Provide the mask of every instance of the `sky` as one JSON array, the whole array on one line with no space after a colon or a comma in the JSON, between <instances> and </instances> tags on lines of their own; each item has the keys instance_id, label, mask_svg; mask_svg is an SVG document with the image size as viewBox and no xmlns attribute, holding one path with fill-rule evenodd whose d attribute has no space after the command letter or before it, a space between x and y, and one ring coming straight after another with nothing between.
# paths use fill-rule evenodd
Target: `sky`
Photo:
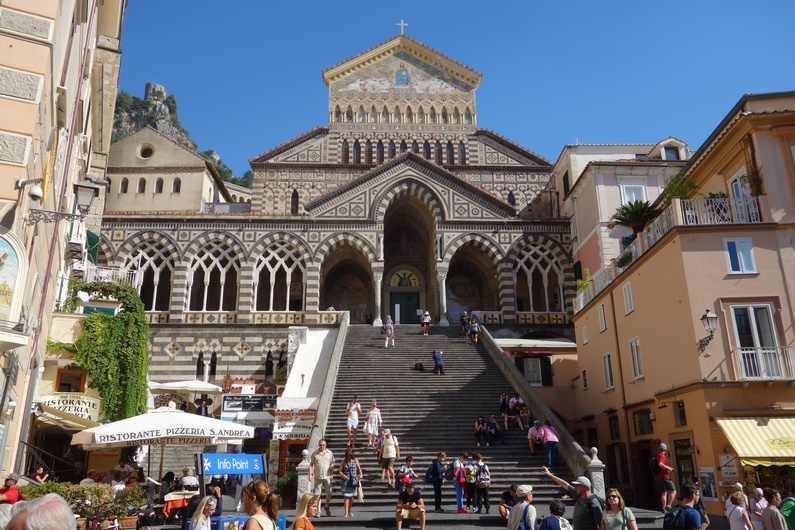
<instances>
[{"instance_id":1,"label":"sky","mask_svg":"<svg viewBox=\"0 0 795 530\"><path fill-rule=\"evenodd\" d=\"M577 143L655 143L673 134L696 150L743 94L795 90L794 43L795 2L788 0L737 1L733 0L645 1L484 1L456 0L349 3L311 0L278 2L269 0L129 0L123 25L120 89L142 98L146 81L159 83L177 98L179 119L201 150L213 149L238 177L249 168L248 159L328 121L328 92L320 72L399 34L398 22L403 18L407 35L484 74L477 92L477 126L490 129L554 163L565 145Z\"/></svg>"}]
</instances>

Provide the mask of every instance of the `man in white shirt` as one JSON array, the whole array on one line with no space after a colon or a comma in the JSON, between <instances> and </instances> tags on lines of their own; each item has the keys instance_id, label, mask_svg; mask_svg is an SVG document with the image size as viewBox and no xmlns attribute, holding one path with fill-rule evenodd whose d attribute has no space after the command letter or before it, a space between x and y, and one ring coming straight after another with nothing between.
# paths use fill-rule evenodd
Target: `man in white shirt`
<instances>
[{"instance_id":1,"label":"man in white shirt","mask_svg":"<svg viewBox=\"0 0 795 530\"><path fill-rule=\"evenodd\" d=\"M183 468L183 476L180 480L179 484L181 487L182 491L199 491L199 482L197 478L196 479L193 469Z\"/></svg>"},{"instance_id":2,"label":"man in white shirt","mask_svg":"<svg viewBox=\"0 0 795 530\"><path fill-rule=\"evenodd\" d=\"M331 516L330 510L332 490L331 485L334 469L334 457L333 452L327 449L327 442L324 438L318 441L318 449L310 456L309 479L315 495L320 496L323 489L326 493L325 510L327 516ZM318 506L318 513L321 507Z\"/></svg>"},{"instance_id":3,"label":"man in white shirt","mask_svg":"<svg viewBox=\"0 0 795 530\"><path fill-rule=\"evenodd\" d=\"M346 406L347 420L347 428L348 446L355 447L357 433L359 420L359 416L362 411L361 406L358 402L358 397L354 395L351 402Z\"/></svg>"},{"instance_id":4,"label":"man in white shirt","mask_svg":"<svg viewBox=\"0 0 795 530\"><path fill-rule=\"evenodd\" d=\"M114 473L117 470L122 472L122 476L125 480L134 470L124 459L119 459L119 465L113 468Z\"/></svg>"},{"instance_id":5,"label":"man in white shirt","mask_svg":"<svg viewBox=\"0 0 795 530\"><path fill-rule=\"evenodd\" d=\"M508 530L518 530L520 522L524 517L527 528L535 528L537 515L535 507L531 505L533 494L532 492L533 488L529 485L520 485L517 490L517 496L520 502L510 510L507 526Z\"/></svg>"},{"instance_id":6,"label":"man in white shirt","mask_svg":"<svg viewBox=\"0 0 795 530\"><path fill-rule=\"evenodd\" d=\"M543 430L539 420L534 420L533 427L528 430L527 437L530 451L534 456L536 446L539 446L543 448Z\"/></svg>"}]
</instances>

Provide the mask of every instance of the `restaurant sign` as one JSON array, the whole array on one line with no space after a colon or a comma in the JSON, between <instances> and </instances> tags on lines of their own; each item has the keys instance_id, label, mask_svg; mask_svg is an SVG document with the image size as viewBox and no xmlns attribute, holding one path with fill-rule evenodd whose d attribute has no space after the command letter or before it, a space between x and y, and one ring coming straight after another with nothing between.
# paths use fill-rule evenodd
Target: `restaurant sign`
<instances>
[{"instance_id":1,"label":"restaurant sign","mask_svg":"<svg viewBox=\"0 0 795 530\"><path fill-rule=\"evenodd\" d=\"M66 413L96 422L99 420L99 411L101 399L76 393L63 393L55 393L41 397L40 402L45 405Z\"/></svg>"}]
</instances>

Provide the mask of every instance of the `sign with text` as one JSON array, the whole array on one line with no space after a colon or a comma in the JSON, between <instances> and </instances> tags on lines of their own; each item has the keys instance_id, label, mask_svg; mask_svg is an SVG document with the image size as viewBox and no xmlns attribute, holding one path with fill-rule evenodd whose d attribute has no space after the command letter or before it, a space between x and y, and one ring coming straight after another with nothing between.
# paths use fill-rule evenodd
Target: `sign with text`
<instances>
[{"instance_id":1,"label":"sign with text","mask_svg":"<svg viewBox=\"0 0 795 530\"><path fill-rule=\"evenodd\" d=\"M40 403L69 414L94 421L98 421L101 399L77 393L70 393L62 392L40 397Z\"/></svg>"},{"instance_id":2,"label":"sign with text","mask_svg":"<svg viewBox=\"0 0 795 530\"><path fill-rule=\"evenodd\" d=\"M263 411L276 407L277 396L228 394L223 396L223 412L235 412L258 411Z\"/></svg>"},{"instance_id":3,"label":"sign with text","mask_svg":"<svg viewBox=\"0 0 795 530\"><path fill-rule=\"evenodd\" d=\"M301 439L308 439L311 432L313 424L312 422L292 421L280 421L273 424L273 439L276 440Z\"/></svg>"},{"instance_id":4,"label":"sign with text","mask_svg":"<svg viewBox=\"0 0 795 530\"><path fill-rule=\"evenodd\" d=\"M201 455L202 463L202 470L205 475L212 474L260 474L264 473L263 459L261 454L239 454L217 453L204 453Z\"/></svg>"}]
</instances>

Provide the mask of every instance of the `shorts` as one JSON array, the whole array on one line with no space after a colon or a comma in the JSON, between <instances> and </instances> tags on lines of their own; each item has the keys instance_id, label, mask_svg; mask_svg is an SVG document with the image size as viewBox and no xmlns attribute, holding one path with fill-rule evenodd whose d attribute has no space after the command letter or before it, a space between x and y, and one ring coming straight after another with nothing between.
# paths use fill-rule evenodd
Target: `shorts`
<instances>
[{"instance_id":1,"label":"shorts","mask_svg":"<svg viewBox=\"0 0 795 530\"><path fill-rule=\"evenodd\" d=\"M321 495L322 490L325 490L326 495L331 495L332 491L331 482L331 477L325 478L313 478L313 491L314 495Z\"/></svg>"},{"instance_id":2,"label":"shorts","mask_svg":"<svg viewBox=\"0 0 795 530\"><path fill-rule=\"evenodd\" d=\"M421 514L425 512L424 508L418 508L411 509L407 509L405 508L396 510L396 513L401 515L401 519L419 519Z\"/></svg>"},{"instance_id":3,"label":"shorts","mask_svg":"<svg viewBox=\"0 0 795 530\"><path fill-rule=\"evenodd\" d=\"M380 464L383 469L387 469L392 467L394 466L395 458L382 457Z\"/></svg>"},{"instance_id":4,"label":"shorts","mask_svg":"<svg viewBox=\"0 0 795 530\"><path fill-rule=\"evenodd\" d=\"M359 421L358 419L354 419L349 417L347 420L347 427L349 427L355 430L359 429L358 428Z\"/></svg>"},{"instance_id":5,"label":"shorts","mask_svg":"<svg viewBox=\"0 0 795 530\"><path fill-rule=\"evenodd\" d=\"M656 477L655 480L656 485L659 492L667 492L676 490L675 486L671 480L667 478Z\"/></svg>"}]
</instances>

